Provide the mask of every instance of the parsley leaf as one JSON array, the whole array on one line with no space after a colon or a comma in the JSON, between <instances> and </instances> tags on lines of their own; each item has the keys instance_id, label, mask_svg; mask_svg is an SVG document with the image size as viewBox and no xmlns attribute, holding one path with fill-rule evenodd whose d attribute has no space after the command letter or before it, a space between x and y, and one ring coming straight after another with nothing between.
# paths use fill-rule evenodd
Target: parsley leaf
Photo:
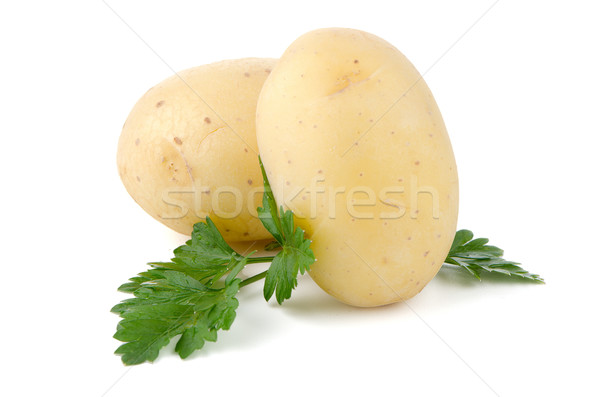
<instances>
[{"instance_id":1,"label":"parsley leaf","mask_svg":"<svg viewBox=\"0 0 600 397\"><path fill-rule=\"evenodd\" d=\"M194 351L203 347L206 341L216 341L218 330L228 330L235 319L235 311L238 306L238 301L235 296L239 289L242 280L236 277L248 262L248 257L237 254L223 239L213 222L208 217L205 223L195 224L191 240L174 250L174 257L171 262L159 262L151 263L152 268L131 279L120 287L120 291L133 294L135 298L127 299L114 306L111 311L120 315L122 319L119 323L114 338L125 343L114 352L122 356L122 360L127 366L155 360L161 348L168 344L173 337L181 335L174 350L183 358L187 357ZM226 279L221 281L222 277L228 273Z\"/></svg>"},{"instance_id":2,"label":"parsley leaf","mask_svg":"<svg viewBox=\"0 0 600 397\"><path fill-rule=\"evenodd\" d=\"M282 249L273 259L267 272L263 291L263 295L268 302L275 292L277 302L281 304L291 297L292 290L297 286L298 271L302 274L309 270L310 266L315 260L314 254L310 248L311 241L304 237L304 232L300 227L295 227L293 214L290 210L284 211L282 206L277 210L276 203L261 160L260 165L263 176L264 189L263 202L263 207L257 209L261 221L265 227L275 238ZM266 246L270 249L274 249L274 244L270 243Z\"/></svg>"},{"instance_id":3,"label":"parsley leaf","mask_svg":"<svg viewBox=\"0 0 600 397\"><path fill-rule=\"evenodd\" d=\"M470 230L458 230L449 253L445 261L445 265L452 265L460 267L481 281L481 272L499 273L511 276L515 276L540 283L544 283L543 278L536 274L532 274L519 266L519 263L506 260L502 257L504 253L502 249L486 244L490 241L486 238L481 238L473 239L474 235Z\"/></svg>"},{"instance_id":4,"label":"parsley leaf","mask_svg":"<svg viewBox=\"0 0 600 397\"><path fill-rule=\"evenodd\" d=\"M302 274L309 270L310 266L315 260L314 255L310 247L310 240L304 239L304 232L298 227L293 236L293 240L291 244L286 243L278 254L274 258L267 272L264 287L264 296L267 301L271 298L275 291L278 304L291 297L292 290L297 286L297 275L299 271Z\"/></svg>"},{"instance_id":5,"label":"parsley leaf","mask_svg":"<svg viewBox=\"0 0 600 397\"><path fill-rule=\"evenodd\" d=\"M174 350L183 358L202 348L206 341L217 341L217 330L228 330L235 319L238 301L235 297L241 287L265 278L265 296L268 301L274 292L280 304L291 296L291 292L297 284L297 274L306 272L315 259L310 246L310 240L304 239L304 231L295 227L292 211L277 210L276 203L261 163L265 186L263 198L263 208L258 209L260 219L276 240L269 249L283 248L277 255L257 258L238 254L227 244L211 219L207 217L205 223L196 223L190 240L174 250L174 258L167 262L150 262L150 269L137 275L119 287L120 291L133 294L133 298L127 299L114 306L111 311L120 315L121 319L114 337L123 343L116 351L126 365L131 365L154 361L158 356L160 349L168 344L173 337L180 336ZM269 270L242 280L236 276L249 263L272 262Z\"/></svg>"},{"instance_id":6,"label":"parsley leaf","mask_svg":"<svg viewBox=\"0 0 600 397\"><path fill-rule=\"evenodd\" d=\"M170 339L179 334L183 334L177 344L175 349L183 359L188 356L195 350L202 348L205 340L216 341L216 332L220 329L228 330L235 317L235 310L239 304L235 297L241 280L237 279L220 289L210 289L195 279L180 272L165 270L155 272L156 278L141 284L134 292L135 298L129 299L113 307L111 311L118 313L122 318L113 337L125 343L114 352L122 356L122 361L127 365L139 364L145 361L155 361L160 349L169 343Z\"/></svg>"},{"instance_id":7,"label":"parsley leaf","mask_svg":"<svg viewBox=\"0 0 600 397\"><path fill-rule=\"evenodd\" d=\"M208 280L210 285L226 273L240 264L244 257L238 254L227 244L210 218L206 217L206 223L199 222L193 226L192 238L183 245L174 250L175 257L169 262L153 262L149 264L156 268L170 269L186 273L200 281Z\"/></svg>"},{"instance_id":8,"label":"parsley leaf","mask_svg":"<svg viewBox=\"0 0 600 397\"><path fill-rule=\"evenodd\" d=\"M263 178L264 192L262 202L263 207L258 207L257 210L258 216L264 226L273 236L281 247L284 245L284 236L281 221L277 209L277 205L263 165L259 155L259 162Z\"/></svg>"}]
</instances>

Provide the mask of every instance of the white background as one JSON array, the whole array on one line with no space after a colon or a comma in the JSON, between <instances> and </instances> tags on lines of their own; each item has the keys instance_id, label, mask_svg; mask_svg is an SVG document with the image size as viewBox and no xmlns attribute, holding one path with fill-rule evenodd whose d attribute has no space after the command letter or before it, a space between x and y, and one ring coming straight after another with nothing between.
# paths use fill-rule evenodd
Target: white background
<instances>
[{"instance_id":1,"label":"white background","mask_svg":"<svg viewBox=\"0 0 600 397\"><path fill-rule=\"evenodd\" d=\"M3 2L0 9L1 254L2 360L1 395L123 396L128 395L242 395L284 396L309 395L501 396L598 395L598 357L599 201L598 176L600 61L597 1L419 1L182 2L115 1L93 1ZM231 331L219 333L219 341L183 362L167 348L156 362L127 369L113 353L120 343L111 338L119 318L108 310L127 295L116 292L118 285L145 268L146 261L170 259L171 250L186 239L151 219L129 198L118 177L115 161L116 145L123 122L134 103L147 89L180 69L229 58L279 56L296 37L317 27L351 27L375 33L398 47L423 73L441 108L454 146L461 182L460 227L468 227L506 250L506 258L523 261L524 267L547 278L546 286L493 278L480 282L444 269L419 295L407 303L375 309L357 309L340 304L319 290L309 278L302 278L294 298L282 307L263 301L258 283L241 292L238 316Z\"/></svg>"}]
</instances>

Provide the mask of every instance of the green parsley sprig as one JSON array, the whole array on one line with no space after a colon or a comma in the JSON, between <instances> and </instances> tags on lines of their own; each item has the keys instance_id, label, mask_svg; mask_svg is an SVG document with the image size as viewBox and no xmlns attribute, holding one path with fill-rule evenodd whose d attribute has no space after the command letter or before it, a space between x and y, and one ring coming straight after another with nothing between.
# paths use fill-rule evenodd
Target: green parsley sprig
<instances>
[{"instance_id":1,"label":"green parsley sprig","mask_svg":"<svg viewBox=\"0 0 600 397\"><path fill-rule=\"evenodd\" d=\"M228 330L234 321L239 303L236 296L240 288L265 278L263 293L267 302L274 294L279 305L291 297L292 291L297 285L298 273L304 274L316 260L310 247L311 241L305 238L303 230L295 225L292 211L278 208L261 161L264 184L263 204L257 210L260 220L275 240L264 248L269 251L279 250L275 256L251 257L256 251L243 255L236 252L227 244L211 219L195 224L190 240L174 250L174 257L168 262L149 262L150 269L137 275L119 287L119 291L133 294L133 298L127 299L110 309L122 318L113 337L124 343L114 352L120 356L124 364L131 365L154 361L158 356L160 349L167 345L173 337L180 336L174 349L183 359L204 346L205 342L216 342L218 330ZM518 263L503 260L503 250L487 244L489 240L483 238L473 239L473 233L467 230L459 230L456 235L444 265L466 270L479 280L482 271L499 273L544 283L542 278L519 267ZM237 276L249 264L271 262L267 270L244 279Z\"/></svg>"},{"instance_id":2,"label":"green parsley sprig","mask_svg":"<svg viewBox=\"0 0 600 397\"><path fill-rule=\"evenodd\" d=\"M308 271L315 258L303 230L295 226L292 212L277 208L273 194L261 162L264 181L263 207L258 209L259 216L266 229L272 234L276 241L268 246L270 250L282 248L275 256L251 257L255 251L245 256L235 252L224 239L210 218L206 217L206 223L195 223L190 241L174 250L174 257L168 262L150 262L151 268L118 287L120 291L133 294L134 298L126 299L111 309L123 319L119 323L114 337L124 343L114 352L120 355L124 364L131 365L155 361L162 347L166 346L173 337L181 335L174 349L183 359L203 347L206 341L216 342L218 330L228 330L234 321L239 303L235 296L240 288L265 278L264 295L267 301L275 294L279 304L291 297L292 289L296 288L298 274ZM243 280L237 276L247 264L272 262L268 270Z\"/></svg>"},{"instance_id":3,"label":"green parsley sprig","mask_svg":"<svg viewBox=\"0 0 600 397\"><path fill-rule=\"evenodd\" d=\"M268 301L274 293L279 304L291 297L292 290L297 286L297 276L299 271L303 275L315 260L314 254L310 248L310 240L305 239L303 230L298 227L294 228L293 212L289 210L285 211L281 205L278 213L275 200L262 163L259 157L260 166L262 171L265 192L263 196L263 206L257 209L259 219L276 240L276 245L270 244L266 247L273 250L278 244L282 249L272 260L270 267L267 271L264 288L264 297Z\"/></svg>"},{"instance_id":4,"label":"green parsley sprig","mask_svg":"<svg viewBox=\"0 0 600 397\"><path fill-rule=\"evenodd\" d=\"M502 258L504 251L496 246L487 245L490 239L484 238L473 239L474 235L471 231L462 229L456 232L454 240L449 253L444 264L463 269L476 278L480 280L482 271L502 274L510 276L514 276L540 283L544 283L543 278L536 274L533 274L521 268L517 262L508 261Z\"/></svg>"}]
</instances>

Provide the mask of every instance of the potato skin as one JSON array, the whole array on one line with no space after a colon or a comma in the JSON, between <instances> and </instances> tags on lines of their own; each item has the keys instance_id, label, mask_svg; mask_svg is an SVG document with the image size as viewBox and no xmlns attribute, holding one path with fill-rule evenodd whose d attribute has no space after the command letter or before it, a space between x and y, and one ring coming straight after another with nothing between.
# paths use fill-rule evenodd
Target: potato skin
<instances>
[{"instance_id":1,"label":"potato skin","mask_svg":"<svg viewBox=\"0 0 600 397\"><path fill-rule=\"evenodd\" d=\"M418 72L402 53L385 41L371 34L351 29L331 28L310 32L297 39L285 52L264 85L257 106L257 136L260 153L277 201L295 212L298 222L313 241L312 246L317 260L309 272L315 282L334 297L350 305L366 307L383 305L413 297L436 275L449 251L456 229L458 206L458 180L453 152L443 120L432 94Z\"/></svg>"},{"instance_id":2,"label":"potato skin","mask_svg":"<svg viewBox=\"0 0 600 397\"><path fill-rule=\"evenodd\" d=\"M250 58L224 61L185 70L165 80L145 93L133 108L124 125L118 144L117 163L120 176L128 192L143 209L156 219L177 232L190 235L193 224L210 216L227 241L246 241L264 239L270 236L254 214L261 201L262 178L258 163L255 130L255 114L257 98L263 83L276 63L274 59ZM232 189L239 193L229 193Z\"/></svg>"}]
</instances>

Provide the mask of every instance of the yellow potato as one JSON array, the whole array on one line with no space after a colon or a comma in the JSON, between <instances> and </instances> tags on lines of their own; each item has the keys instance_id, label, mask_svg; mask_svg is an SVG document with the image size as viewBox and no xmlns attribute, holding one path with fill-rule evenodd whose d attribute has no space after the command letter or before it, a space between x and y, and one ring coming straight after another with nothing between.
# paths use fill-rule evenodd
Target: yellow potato
<instances>
[{"instance_id":1,"label":"yellow potato","mask_svg":"<svg viewBox=\"0 0 600 397\"><path fill-rule=\"evenodd\" d=\"M227 241L244 241L264 239L270 236L256 216L256 208L261 202L262 178L258 163L255 129L255 114L257 98L263 84L277 60L250 58L224 61L189 69L167 79L149 90L136 104L125 123L118 145L117 163L121 178L129 193L142 208L156 219L178 232L190 235L194 223L201 221L208 215L215 223Z\"/></svg>"},{"instance_id":2,"label":"yellow potato","mask_svg":"<svg viewBox=\"0 0 600 397\"><path fill-rule=\"evenodd\" d=\"M440 113L432 94L418 72L402 53L381 38L361 31L346 29L323 29L307 33L295 41L285 52L264 85L257 106L257 138L261 155L277 202L294 211L298 222L313 241L311 246L317 259L310 272L311 277L327 292L343 302L357 306L377 306L408 299L417 294L438 272L450 248L456 229L458 201L458 180L452 148Z\"/></svg>"}]
</instances>

